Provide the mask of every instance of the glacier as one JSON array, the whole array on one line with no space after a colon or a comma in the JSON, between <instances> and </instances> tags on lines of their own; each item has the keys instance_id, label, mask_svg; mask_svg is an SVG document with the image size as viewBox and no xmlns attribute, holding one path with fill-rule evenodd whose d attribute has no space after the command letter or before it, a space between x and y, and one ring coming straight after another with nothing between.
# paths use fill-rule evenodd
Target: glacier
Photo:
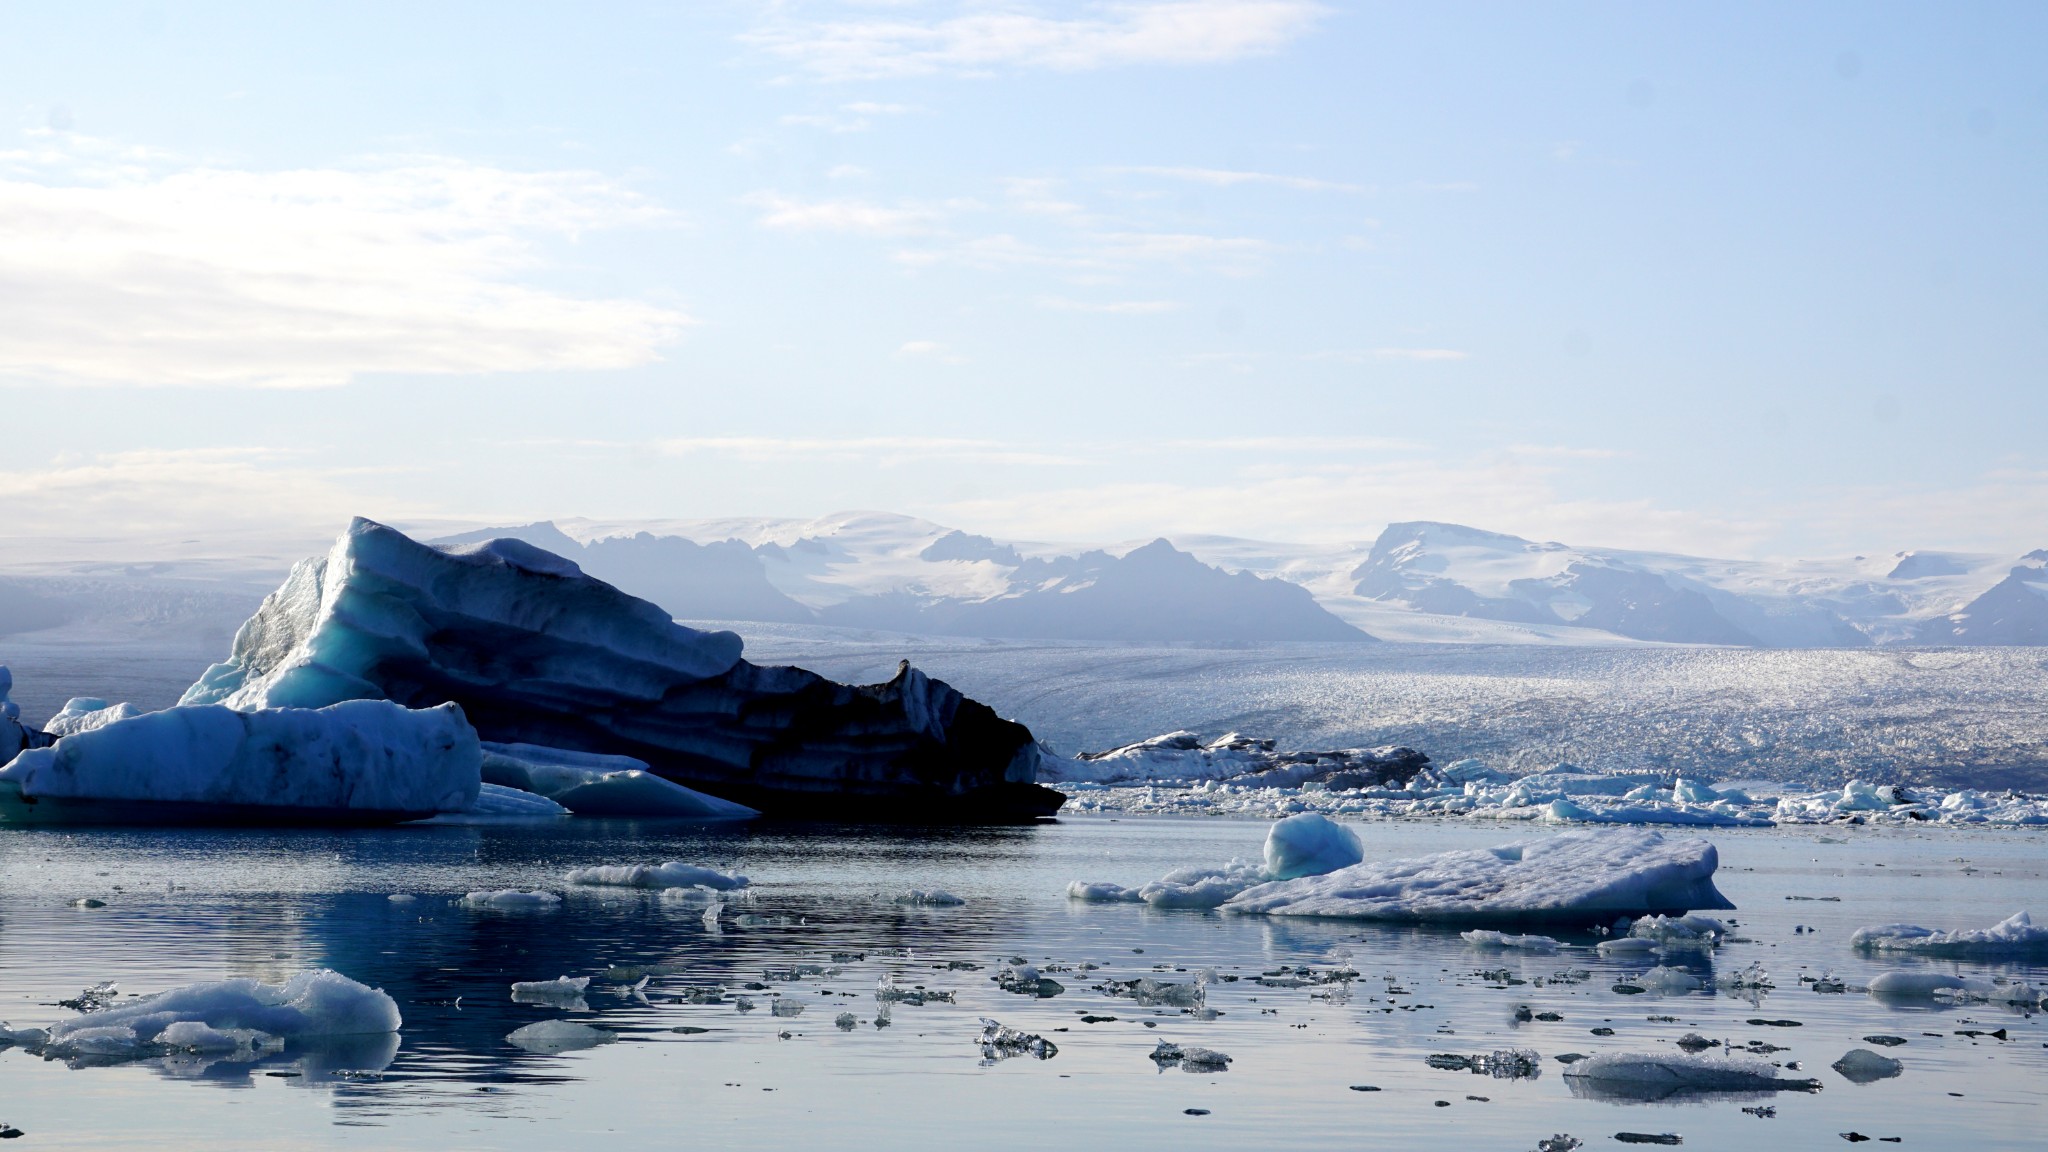
<instances>
[{"instance_id":1,"label":"glacier","mask_svg":"<svg viewBox=\"0 0 2048 1152\"><path fill-rule=\"evenodd\" d=\"M388 822L467 810L478 801L481 751L475 734L456 705L414 710L381 700L356 700L321 708L282 708L243 713L222 706L191 706L119 719L18 754L0 773L0 816L11 822L284 820L288 822L363 823Z\"/></svg>"},{"instance_id":2,"label":"glacier","mask_svg":"<svg viewBox=\"0 0 2048 1152\"><path fill-rule=\"evenodd\" d=\"M441 551L372 521L357 518L326 555L301 561L237 633L230 658L209 668L181 699L183 705L218 704L241 710L323 706L352 699L387 699L412 708L457 703L485 740L634 758L663 779L765 812L826 814L838 818L1016 820L1051 815L1063 798L1035 782L1040 753L1028 730L903 663L888 683L849 687L799 668L758 666L742 660L739 636L677 625L662 609L585 575L573 562L518 540L498 539Z\"/></svg>"}]
</instances>

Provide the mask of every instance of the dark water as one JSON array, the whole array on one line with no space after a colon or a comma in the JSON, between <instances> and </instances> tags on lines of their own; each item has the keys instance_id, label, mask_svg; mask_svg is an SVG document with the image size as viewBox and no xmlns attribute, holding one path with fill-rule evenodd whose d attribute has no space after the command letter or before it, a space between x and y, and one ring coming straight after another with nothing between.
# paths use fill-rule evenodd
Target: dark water
<instances>
[{"instance_id":1,"label":"dark water","mask_svg":"<svg viewBox=\"0 0 2048 1152\"><path fill-rule=\"evenodd\" d=\"M5 830L0 837L0 1015L21 1027L68 1017L54 1002L102 979L135 993L238 974L276 981L305 966L327 966L392 993L406 1017L401 1035L239 1063L190 1061L76 1069L10 1050L0 1119L29 1133L17 1147L235 1147L726 1148L1534 1147L1539 1138L1567 1131L1600 1148L1622 1130L1683 1133L1687 1147L1824 1147L1850 1129L1923 1148L2040 1148L2048 1035L2040 1020L1991 1006L1885 1005L1859 994L1820 995L1796 982L1826 970L1859 981L1890 965L1852 955L1845 940L1857 924L1906 920L1952 927L1988 925L2047 896L2038 835L1978 830L1849 830L1716 833L1743 943L1691 962L1700 975L1762 959L1779 985L1758 1004L1725 994L1621 996L1614 977L1641 968L1577 948L1553 957L1474 953L1453 933L1068 903L1068 879L1145 880L1178 865L1258 853L1264 825L1225 821L1075 819L1031 828L940 830L767 826L733 829L579 820L543 827L448 827L324 833ZM1825 1087L1818 1093L1640 1104L1574 1096L1552 1058L1560 1053L1663 1049L1685 1032L1779 1044ZM675 859L739 869L756 883L710 930L700 902L561 883L570 866ZM1407 824L1362 826L1371 856L1404 855L1511 839L1501 828ZM1105 995L1091 986L1146 975L1183 982L1208 967L1213 1021ZM613 1029L620 1042L584 1052L537 1056L506 1043L513 1028L557 1016ZM1426 1055L1534 1047L1545 1059L1539 1078L1512 1081L1430 1068ZM1827 1066L1870 1033L1903 1035L1901 1078L1854 1086ZM985 1063L975 1039L984 1015L1055 1041L1057 1056ZM1052 972L1068 990L1045 1000L1002 992L988 979L1007 958L1100 970ZM553 912L485 913L451 904L465 890L544 887L566 896ZM510 982L597 975L580 1009L513 1003ZM1227 1073L1161 1072L1146 1056L1160 1038L1232 1055ZM1349 984L1276 989L1252 978L1285 965L1347 965L1362 974ZM896 1004L878 1029L877 981L954 992L958 1003ZM603 979L610 967L660 965L641 1000ZM962 907L906 908L889 897L911 887L957 892ZM674 1003L676 995L716 984L726 1003ZM2048 977L2041 968L1964 966L1969 973ZM1585 981L1533 983L1574 965L1592 973ZM1515 1023L1521 1003L1564 1020ZM796 963L823 969L796 979L763 979ZM1799 1027L1749 1025L1750 1018L1798 1019ZM2007 1041L1956 1035L2005 1027Z\"/></svg>"}]
</instances>

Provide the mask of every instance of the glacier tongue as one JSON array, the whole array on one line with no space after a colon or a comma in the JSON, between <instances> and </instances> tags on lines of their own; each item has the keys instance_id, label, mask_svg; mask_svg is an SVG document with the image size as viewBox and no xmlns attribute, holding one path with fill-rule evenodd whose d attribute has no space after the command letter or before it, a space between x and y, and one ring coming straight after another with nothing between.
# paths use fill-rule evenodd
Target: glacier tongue
<instances>
[{"instance_id":1,"label":"glacier tongue","mask_svg":"<svg viewBox=\"0 0 2048 1152\"><path fill-rule=\"evenodd\" d=\"M663 610L583 574L574 563L518 540L494 540L450 551L424 546L387 527L358 518L325 556L302 561L237 634L230 659L211 668L184 694L183 705L222 704L238 709L323 706L350 699L387 699L415 709L455 702L486 740L636 758L662 778L773 813L816 812L845 817L1016 819L1052 814L1062 797L1035 784L1039 754L1028 730L905 665L885 684L849 687L797 668L756 666L741 659L740 638L676 625Z\"/></svg>"}]
</instances>

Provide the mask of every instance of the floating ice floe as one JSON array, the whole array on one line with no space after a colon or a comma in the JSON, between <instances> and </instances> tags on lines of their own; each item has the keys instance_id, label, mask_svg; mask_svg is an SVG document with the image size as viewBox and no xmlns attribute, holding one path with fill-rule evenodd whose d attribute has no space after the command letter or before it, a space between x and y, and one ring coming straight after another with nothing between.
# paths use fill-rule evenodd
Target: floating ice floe
<instances>
[{"instance_id":1,"label":"floating ice floe","mask_svg":"<svg viewBox=\"0 0 2048 1152\"><path fill-rule=\"evenodd\" d=\"M1530 934L1520 935L1508 934L1492 930L1468 930L1459 934L1471 947L1488 950L1518 950L1545 953L1555 952L1563 946L1560 941L1548 936Z\"/></svg>"},{"instance_id":2,"label":"floating ice floe","mask_svg":"<svg viewBox=\"0 0 2048 1152\"><path fill-rule=\"evenodd\" d=\"M658 865L616 865L583 867L570 870L565 876L566 883L590 886L613 886L668 889L675 888L705 888L721 891L729 891L747 887L750 882L746 876L670 860Z\"/></svg>"},{"instance_id":3,"label":"floating ice floe","mask_svg":"<svg viewBox=\"0 0 2048 1152\"><path fill-rule=\"evenodd\" d=\"M509 821L561 819L570 815L569 810L544 796L483 782L479 788L476 802L461 812L443 813L422 822L433 824L485 824Z\"/></svg>"},{"instance_id":4,"label":"floating ice floe","mask_svg":"<svg viewBox=\"0 0 2048 1152\"><path fill-rule=\"evenodd\" d=\"M899 905L937 907L952 907L965 905L966 901L962 898L947 891L934 889L930 890L911 889L892 896L891 902Z\"/></svg>"},{"instance_id":5,"label":"floating ice floe","mask_svg":"<svg viewBox=\"0 0 2048 1152\"><path fill-rule=\"evenodd\" d=\"M1866 1084L1898 1076L1903 1072L1903 1063L1867 1049L1858 1048L1851 1050L1831 1065L1835 1071L1854 1083Z\"/></svg>"},{"instance_id":6,"label":"floating ice floe","mask_svg":"<svg viewBox=\"0 0 2048 1152\"><path fill-rule=\"evenodd\" d=\"M1742 1055L1610 1052L1598 1054L1569 1065L1562 1075L1575 1094L1604 1098L1650 1100L1685 1094L1793 1091L1815 1091L1820 1082L1808 1078L1793 1079L1782 1076L1779 1068L1759 1058Z\"/></svg>"},{"instance_id":7,"label":"floating ice floe","mask_svg":"<svg viewBox=\"0 0 2048 1152\"><path fill-rule=\"evenodd\" d=\"M1278 821L1268 833L1262 865L1237 858L1220 867L1192 867L1179 869L1135 889L1102 882L1072 882L1068 888L1068 898L1089 902L1142 902L1161 908L1216 908L1248 889L1274 880L1307 876L1358 862L1364 852L1356 834L1320 814L1307 813Z\"/></svg>"},{"instance_id":8,"label":"floating ice floe","mask_svg":"<svg viewBox=\"0 0 2048 1152\"><path fill-rule=\"evenodd\" d=\"M510 987L512 997L515 1001L553 1003L581 1000L591 981L591 977L571 977L563 976L550 980L513 982Z\"/></svg>"},{"instance_id":9,"label":"floating ice floe","mask_svg":"<svg viewBox=\"0 0 2048 1152\"><path fill-rule=\"evenodd\" d=\"M1945 973L1895 970L1881 973L1870 981L1867 987L1868 994L1880 997L1932 997L1936 991L1962 988L1965 982L1962 978Z\"/></svg>"},{"instance_id":10,"label":"floating ice floe","mask_svg":"<svg viewBox=\"0 0 2048 1152\"><path fill-rule=\"evenodd\" d=\"M206 1050L274 1047L277 1043L396 1032L403 1022L395 1001L388 995L325 968L303 971L279 986L247 978L198 983L117 1004L40 1029L6 1033L9 1038L46 1056L142 1057L169 1049Z\"/></svg>"},{"instance_id":11,"label":"floating ice floe","mask_svg":"<svg viewBox=\"0 0 2048 1152\"><path fill-rule=\"evenodd\" d=\"M1997 959L2048 955L2048 927L2036 926L2023 910L1991 928L1944 931L1908 924L1894 924L1860 927L1851 935L1850 946L1860 951L1958 959Z\"/></svg>"},{"instance_id":12,"label":"floating ice floe","mask_svg":"<svg viewBox=\"0 0 2048 1152\"><path fill-rule=\"evenodd\" d=\"M1206 1048L1179 1045L1161 1040L1149 1056L1163 1071L1165 1067L1177 1065L1184 1071L1192 1073L1203 1073L1227 1071L1233 1060L1229 1055Z\"/></svg>"},{"instance_id":13,"label":"floating ice floe","mask_svg":"<svg viewBox=\"0 0 2048 1152\"><path fill-rule=\"evenodd\" d=\"M1631 916L1734 907L1712 884L1719 858L1713 844L1698 838L1670 839L1652 830L1566 832L1547 838L1401 860L1363 863L1322 875L1260 885L1246 890L1222 905L1226 911L1257 914L1441 923L1575 923Z\"/></svg>"},{"instance_id":14,"label":"floating ice floe","mask_svg":"<svg viewBox=\"0 0 2048 1152\"><path fill-rule=\"evenodd\" d=\"M1702 988L1702 981L1697 977L1681 969L1659 965L1632 976L1630 980L1634 986L1649 992L1670 995L1694 991Z\"/></svg>"},{"instance_id":15,"label":"floating ice floe","mask_svg":"<svg viewBox=\"0 0 2048 1152\"><path fill-rule=\"evenodd\" d=\"M1061 797L1034 784L1041 755L1028 730L906 665L886 684L840 685L803 669L749 664L737 634L687 629L659 607L584 574L575 563L513 538L441 551L381 525L357 518L325 555L302 561L238 631L230 658L209 668L180 701L248 709L322 706L349 699L390 699L406 705L460 704L487 739L646 759L685 784L784 812L869 813L1018 819L1051 814Z\"/></svg>"},{"instance_id":16,"label":"floating ice floe","mask_svg":"<svg viewBox=\"0 0 2048 1152\"><path fill-rule=\"evenodd\" d=\"M384 701L356 700L316 709L278 708L243 713L219 706L180 707L121 719L18 754L0 773L0 814L15 822L212 820L248 818L300 822L368 822L402 820L468 809L478 800L480 751L475 733L456 705L414 710Z\"/></svg>"},{"instance_id":17,"label":"floating ice floe","mask_svg":"<svg viewBox=\"0 0 2048 1152\"><path fill-rule=\"evenodd\" d=\"M618 1038L616 1034L608 1030L570 1021L555 1019L529 1024L515 1030L506 1036L507 1043L537 1054L550 1055L588 1049L615 1042Z\"/></svg>"},{"instance_id":18,"label":"floating ice floe","mask_svg":"<svg viewBox=\"0 0 2048 1152\"><path fill-rule=\"evenodd\" d=\"M508 911L533 911L552 910L560 905L562 897L550 892L507 889L491 891L471 891L457 902L464 907Z\"/></svg>"},{"instance_id":19,"label":"floating ice floe","mask_svg":"<svg viewBox=\"0 0 2048 1152\"><path fill-rule=\"evenodd\" d=\"M713 821L754 819L760 815L757 810L676 784L650 772L645 762L628 757L584 753L529 744L488 742L483 745L482 771L485 782L538 794L581 816L661 817Z\"/></svg>"}]
</instances>

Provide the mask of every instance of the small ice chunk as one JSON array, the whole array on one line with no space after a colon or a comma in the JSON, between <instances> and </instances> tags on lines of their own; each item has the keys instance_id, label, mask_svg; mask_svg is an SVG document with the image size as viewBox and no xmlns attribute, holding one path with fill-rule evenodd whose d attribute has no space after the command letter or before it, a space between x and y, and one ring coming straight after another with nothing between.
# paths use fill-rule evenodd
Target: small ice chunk
<instances>
[{"instance_id":1,"label":"small ice chunk","mask_svg":"<svg viewBox=\"0 0 2048 1152\"><path fill-rule=\"evenodd\" d=\"M1120 902L1137 903L1144 901L1138 889L1105 882L1095 882L1073 881L1068 886L1067 895L1070 900L1110 903Z\"/></svg>"},{"instance_id":2,"label":"small ice chunk","mask_svg":"<svg viewBox=\"0 0 2048 1152\"><path fill-rule=\"evenodd\" d=\"M689 888L698 887L727 891L748 887L750 881L746 876L676 861L671 861L656 865L620 865L583 867L570 870L565 877L567 883L594 886L616 886L650 888Z\"/></svg>"},{"instance_id":3,"label":"small ice chunk","mask_svg":"<svg viewBox=\"0 0 2048 1152\"><path fill-rule=\"evenodd\" d=\"M1898 1076L1903 1072L1903 1065L1899 1060L1893 1059L1867 1049L1857 1048L1849 1051L1830 1066L1846 1079L1855 1083L1864 1084Z\"/></svg>"},{"instance_id":4,"label":"small ice chunk","mask_svg":"<svg viewBox=\"0 0 2048 1152\"><path fill-rule=\"evenodd\" d=\"M1638 937L1626 937L1597 942L1595 950L1603 957L1625 957L1644 956L1661 951L1661 947L1657 941Z\"/></svg>"},{"instance_id":5,"label":"small ice chunk","mask_svg":"<svg viewBox=\"0 0 2048 1152\"><path fill-rule=\"evenodd\" d=\"M1562 946L1560 941L1548 936L1530 934L1520 935L1508 934L1491 930L1469 930L1459 934L1473 948L1489 950L1506 950L1511 949L1547 953L1555 952Z\"/></svg>"},{"instance_id":6,"label":"small ice chunk","mask_svg":"<svg viewBox=\"0 0 2048 1152\"><path fill-rule=\"evenodd\" d=\"M526 1025L508 1034L506 1040L515 1046L537 1054L556 1054L592 1048L615 1042L618 1036L611 1031L571 1021L552 1019Z\"/></svg>"},{"instance_id":7,"label":"small ice chunk","mask_svg":"<svg viewBox=\"0 0 2048 1152\"><path fill-rule=\"evenodd\" d=\"M1858 928L1850 937L1850 946L1861 951L1910 953L1923 956L1965 959L2010 958L2048 956L2048 927L2034 925L2028 913L2022 910L1991 928L1944 931L1908 924L1889 924Z\"/></svg>"},{"instance_id":8,"label":"small ice chunk","mask_svg":"<svg viewBox=\"0 0 2048 1152\"><path fill-rule=\"evenodd\" d=\"M1909 997L1928 997L1940 990L1964 988L1966 982L1961 978L1945 973L1892 970L1882 973L1872 979L1867 988L1870 994L1878 996Z\"/></svg>"},{"instance_id":9,"label":"small ice chunk","mask_svg":"<svg viewBox=\"0 0 2048 1152\"><path fill-rule=\"evenodd\" d=\"M549 980L513 982L510 987L513 999L543 1002L573 1001L581 998L591 981L590 977L571 977L564 976Z\"/></svg>"},{"instance_id":10,"label":"small ice chunk","mask_svg":"<svg viewBox=\"0 0 2048 1152\"><path fill-rule=\"evenodd\" d=\"M1665 994L1674 994L1697 990L1702 987L1702 982L1696 977L1680 969L1660 965L1638 975L1634 978L1637 984L1648 991Z\"/></svg>"},{"instance_id":11,"label":"small ice chunk","mask_svg":"<svg viewBox=\"0 0 2048 1152\"><path fill-rule=\"evenodd\" d=\"M1745 1055L1715 1055L1660 1052L1647 1053L1605 1052L1571 1064L1563 1074L1568 1085L1577 1093L1636 1099L1656 1099L1675 1094L1692 1093L1794 1090L1811 1091L1819 1087L1816 1080L1782 1078L1777 1067L1761 1059Z\"/></svg>"},{"instance_id":12,"label":"small ice chunk","mask_svg":"<svg viewBox=\"0 0 2048 1152\"><path fill-rule=\"evenodd\" d=\"M1015 1056L1029 1056L1041 1060L1053 1058L1058 1052L1056 1045L1038 1035L1026 1033L986 1017L980 1017L982 1028L977 1040L983 1051L984 1064Z\"/></svg>"},{"instance_id":13,"label":"small ice chunk","mask_svg":"<svg viewBox=\"0 0 2048 1152\"><path fill-rule=\"evenodd\" d=\"M1186 1072L1226 1072L1233 1058L1226 1054L1205 1048L1180 1046L1166 1041L1161 1041L1149 1057L1156 1063L1162 1066L1177 1064Z\"/></svg>"},{"instance_id":14,"label":"small ice chunk","mask_svg":"<svg viewBox=\"0 0 2048 1152\"><path fill-rule=\"evenodd\" d=\"M457 902L465 907L506 911L532 911L551 910L560 905L561 899L558 895L543 891L524 891L512 889L490 891L471 891Z\"/></svg>"},{"instance_id":15,"label":"small ice chunk","mask_svg":"<svg viewBox=\"0 0 2048 1152\"><path fill-rule=\"evenodd\" d=\"M1363 858L1363 845L1355 832L1318 813L1308 812L1287 817L1273 824L1269 830L1263 851L1267 879L1287 880L1305 876L1320 875L1359 863Z\"/></svg>"},{"instance_id":16,"label":"small ice chunk","mask_svg":"<svg viewBox=\"0 0 2048 1152\"><path fill-rule=\"evenodd\" d=\"M944 890L925 890L911 889L893 896L892 902L899 905L916 906L961 906L967 902L962 898Z\"/></svg>"}]
</instances>

